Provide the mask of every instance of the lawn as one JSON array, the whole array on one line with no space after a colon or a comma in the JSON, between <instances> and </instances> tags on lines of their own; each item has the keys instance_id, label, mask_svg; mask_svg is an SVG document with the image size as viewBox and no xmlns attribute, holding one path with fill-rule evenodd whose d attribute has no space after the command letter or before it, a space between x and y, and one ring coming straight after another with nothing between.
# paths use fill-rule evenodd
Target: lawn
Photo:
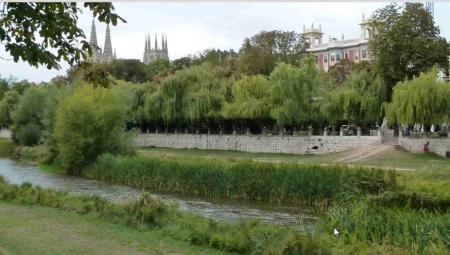
<instances>
[{"instance_id":1,"label":"lawn","mask_svg":"<svg viewBox=\"0 0 450 255\"><path fill-rule=\"evenodd\" d=\"M106 254L110 255L121 254L227 254L203 247L194 246L169 238L158 230L146 231L140 231L121 225L109 223L98 218L90 216L83 216L73 213L55 209L38 206L21 205L10 203L0 202L0 254L8 255L13 254L47 255L56 254Z\"/></svg>"},{"instance_id":2,"label":"lawn","mask_svg":"<svg viewBox=\"0 0 450 255\"><path fill-rule=\"evenodd\" d=\"M233 151L208 150L190 149L156 148L141 148L137 151L139 155L153 157L179 157L227 159L249 159L266 161L290 163L290 162L306 164L335 164L358 165L392 168L414 170L446 170L450 171L450 160L433 154L417 154L407 152L396 146L385 146L380 152L358 160L349 162L338 160L346 158L356 151L335 153L324 155L303 155L285 154L263 153L253 153Z\"/></svg>"}]
</instances>

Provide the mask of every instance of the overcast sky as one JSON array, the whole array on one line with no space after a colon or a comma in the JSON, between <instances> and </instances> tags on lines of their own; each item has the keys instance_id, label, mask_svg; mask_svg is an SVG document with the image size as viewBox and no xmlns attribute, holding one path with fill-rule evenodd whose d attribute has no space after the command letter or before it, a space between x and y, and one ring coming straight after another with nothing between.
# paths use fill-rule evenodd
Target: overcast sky
<instances>
[{"instance_id":1,"label":"overcast sky","mask_svg":"<svg viewBox=\"0 0 450 255\"><path fill-rule=\"evenodd\" d=\"M210 48L227 49L231 48L238 50L245 38L253 35L262 30L294 30L301 33L304 24L308 26L321 24L325 42L330 35L340 39L343 33L346 39L357 38L360 33L358 24L361 20L363 12L367 16L388 3L355 3L351 2L339 3L325 3L320 3L116 3L115 7L118 14L127 20L127 24L121 23L111 28L112 46L116 50L118 58L127 58L142 59L144 48L145 33L151 33L153 47L155 32L160 37L161 32L167 34L170 60L192 54L196 54L205 49ZM66 63L61 70L48 70L44 67L38 68L31 67L25 63L17 63L0 59L0 75L4 77L13 76L20 79L26 79L37 82L46 81L59 74L64 74L68 67ZM448 16L450 12L450 3L441 3L435 3L435 21L441 30L441 35L450 40L450 24ZM89 39L92 16L91 12L85 12L79 20L79 24L83 29ZM98 43L103 47L106 25L96 22ZM9 57L2 47L0 49L0 57Z\"/></svg>"}]
</instances>

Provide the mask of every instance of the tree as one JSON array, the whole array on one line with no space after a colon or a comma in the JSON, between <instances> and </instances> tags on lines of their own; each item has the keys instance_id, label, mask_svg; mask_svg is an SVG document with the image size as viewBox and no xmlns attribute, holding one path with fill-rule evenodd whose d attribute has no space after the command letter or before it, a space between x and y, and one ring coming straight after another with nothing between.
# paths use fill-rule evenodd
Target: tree
<instances>
[{"instance_id":1,"label":"tree","mask_svg":"<svg viewBox=\"0 0 450 255\"><path fill-rule=\"evenodd\" d=\"M241 79L235 82L232 87L232 101L224 105L223 114L225 118L239 120L261 120L270 116L270 112L272 104L270 93L270 83L263 75L249 76L244 75Z\"/></svg>"},{"instance_id":2,"label":"tree","mask_svg":"<svg viewBox=\"0 0 450 255\"><path fill-rule=\"evenodd\" d=\"M95 161L101 153L107 153L118 154L128 152L128 138L125 132L125 125L127 117L129 102L129 98L123 95L121 90L113 88L109 89L103 88L92 88L92 86L84 85L76 90L62 102L59 104L57 112L54 132L60 161L65 170L70 174L79 174L82 169L89 164Z\"/></svg>"},{"instance_id":3,"label":"tree","mask_svg":"<svg viewBox=\"0 0 450 255\"><path fill-rule=\"evenodd\" d=\"M12 90L11 91L7 91L0 102L0 127L5 128L9 128L9 127L12 123L12 113L15 109L18 103L19 99L19 95L16 91Z\"/></svg>"},{"instance_id":4,"label":"tree","mask_svg":"<svg viewBox=\"0 0 450 255\"><path fill-rule=\"evenodd\" d=\"M42 121L44 113L44 106L46 101L47 95L46 91L42 88L36 87L28 88L20 98L17 106L12 115L13 124L11 128L13 135L19 144L28 146L35 145L41 142L43 127Z\"/></svg>"},{"instance_id":5,"label":"tree","mask_svg":"<svg viewBox=\"0 0 450 255\"><path fill-rule=\"evenodd\" d=\"M162 80L160 79L167 76L170 70L170 63L168 60L162 59L158 59L146 65L147 78L148 80L152 80L159 83Z\"/></svg>"},{"instance_id":6,"label":"tree","mask_svg":"<svg viewBox=\"0 0 450 255\"><path fill-rule=\"evenodd\" d=\"M135 59L119 59L111 62L106 68L112 76L113 76L117 79L121 80L128 81L135 83L142 83L148 80L147 74L146 65L139 60Z\"/></svg>"},{"instance_id":7,"label":"tree","mask_svg":"<svg viewBox=\"0 0 450 255\"><path fill-rule=\"evenodd\" d=\"M417 76L422 72L426 72L436 64L443 68L448 69L448 65L449 45L445 39L440 36L440 30L434 23L432 15L425 9L421 3L405 3L404 8L400 8L397 4L391 4L383 8L377 10L374 15L371 24L373 33L371 35L369 42L369 46L373 59L376 70L384 80L387 87L386 92L387 99L390 100L393 87L397 82Z\"/></svg>"},{"instance_id":8,"label":"tree","mask_svg":"<svg viewBox=\"0 0 450 255\"><path fill-rule=\"evenodd\" d=\"M312 115L311 111L313 102L313 92L319 81L319 73L315 66L313 58L309 57L304 60L300 68L298 68L288 64L279 64L275 70L270 74L271 89L274 107L271 113L272 117L276 120L279 125L289 125L298 124L309 120Z\"/></svg>"},{"instance_id":9,"label":"tree","mask_svg":"<svg viewBox=\"0 0 450 255\"><path fill-rule=\"evenodd\" d=\"M222 82L214 76L212 71L211 66L204 64L200 66L194 66L179 71L163 80L160 91L163 99L163 109L162 113L166 126L172 124L179 125L187 122L198 127L202 122L208 124L210 120L217 119L220 115L224 92Z\"/></svg>"},{"instance_id":10,"label":"tree","mask_svg":"<svg viewBox=\"0 0 450 255\"><path fill-rule=\"evenodd\" d=\"M448 122L450 113L450 83L437 81L437 69L433 68L432 70L426 73L422 73L419 77L412 80L406 80L397 84L394 89L392 98L392 102L387 105L387 117L391 123L398 123L404 125L409 125L418 123L427 125L444 123Z\"/></svg>"},{"instance_id":11,"label":"tree","mask_svg":"<svg viewBox=\"0 0 450 255\"><path fill-rule=\"evenodd\" d=\"M239 52L240 57L238 65L238 72L250 75L260 74L269 75L274 70L276 63L280 62L298 65L302 55L305 51L305 44L301 36L294 31L263 31L256 35L250 38L246 38Z\"/></svg>"},{"instance_id":12,"label":"tree","mask_svg":"<svg viewBox=\"0 0 450 255\"><path fill-rule=\"evenodd\" d=\"M78 3L73 2L47 3L39 3L33 2L23 3L3 2L0 12L0 42L5 45L5 50L12 56L15 63L20 59L36 67L43 65L50 69L60 69L59 61L63 60L72 65L86 59L88 54L92 54L92 50L81 29L77 27L78 17L82 10L78 7ZM89 9L93 14L101 22L111 23L116 26L118 20L126 21L113 12L115 7L110 3L84 3L84 7Z\"/></svg>"}]
</instances>

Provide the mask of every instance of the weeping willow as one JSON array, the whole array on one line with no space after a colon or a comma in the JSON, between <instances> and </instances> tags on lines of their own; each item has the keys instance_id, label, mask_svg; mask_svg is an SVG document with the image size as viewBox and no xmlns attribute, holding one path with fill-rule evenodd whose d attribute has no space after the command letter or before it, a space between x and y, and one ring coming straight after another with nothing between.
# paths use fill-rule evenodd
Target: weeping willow
<instances>
[{"instance_id":1,"label":"weeping willow","mask_svg":"<svg viewBox=\"0 0 450 255\"><path fill-rule=\"evenodd\" d=\"M387 116L390 122L396 122L403 125L409 125L419 123L427 125L445 123L449 121L450 107L450 83L443 82L437 80L437 69L433 68L432 70L426 73L422 73L419 77L412 80L407 80L399 83L394 87L392 102L387 105Z\"/></svg>"}]
</instances>

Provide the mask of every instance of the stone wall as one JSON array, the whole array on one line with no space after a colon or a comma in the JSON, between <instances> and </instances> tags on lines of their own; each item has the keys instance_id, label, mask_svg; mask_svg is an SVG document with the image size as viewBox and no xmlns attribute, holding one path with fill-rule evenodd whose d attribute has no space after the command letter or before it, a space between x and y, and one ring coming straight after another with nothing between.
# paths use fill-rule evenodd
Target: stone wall
<instances>
[{"instance_id":1,"label":"stone wall","mask_svg":"<svg viewBox=\"0 0 450 255\"><path fill-rule=\"evenodd\" d=\"M450 150L450 139L448 138L416 138L403 137L399 138L399 145L404 149L411 152L420 153L424 153L424 145L426 142L430 142L429 146L428 147L430 151L444 157L446 157L446 152Z\"/></svg>"},{"instance_id":2,"label":"stone wall","mask_svg":"<svg viewBox=\"0 0 450 255\"><path fill-rule=\"evenodd\" d=\"M279 153L302 154L323 154L343 151L379 144L381 138L377 136L317 136L307 137L293 136L233 135L182 134L143 133L136 136L136 142L138 146L149 147L189 148L205 149L228 150L261 153Z\"/></svg>"},{"instance_id":3,"label":"stone wall","mask_svg":"<svg viewBox=\"0 0 450 255\"><path fill-rule=\"evenodd\" d=\"M11 138L11 131L8 129L0 129L0 138Z\"/></svg>"}]
</instances>

